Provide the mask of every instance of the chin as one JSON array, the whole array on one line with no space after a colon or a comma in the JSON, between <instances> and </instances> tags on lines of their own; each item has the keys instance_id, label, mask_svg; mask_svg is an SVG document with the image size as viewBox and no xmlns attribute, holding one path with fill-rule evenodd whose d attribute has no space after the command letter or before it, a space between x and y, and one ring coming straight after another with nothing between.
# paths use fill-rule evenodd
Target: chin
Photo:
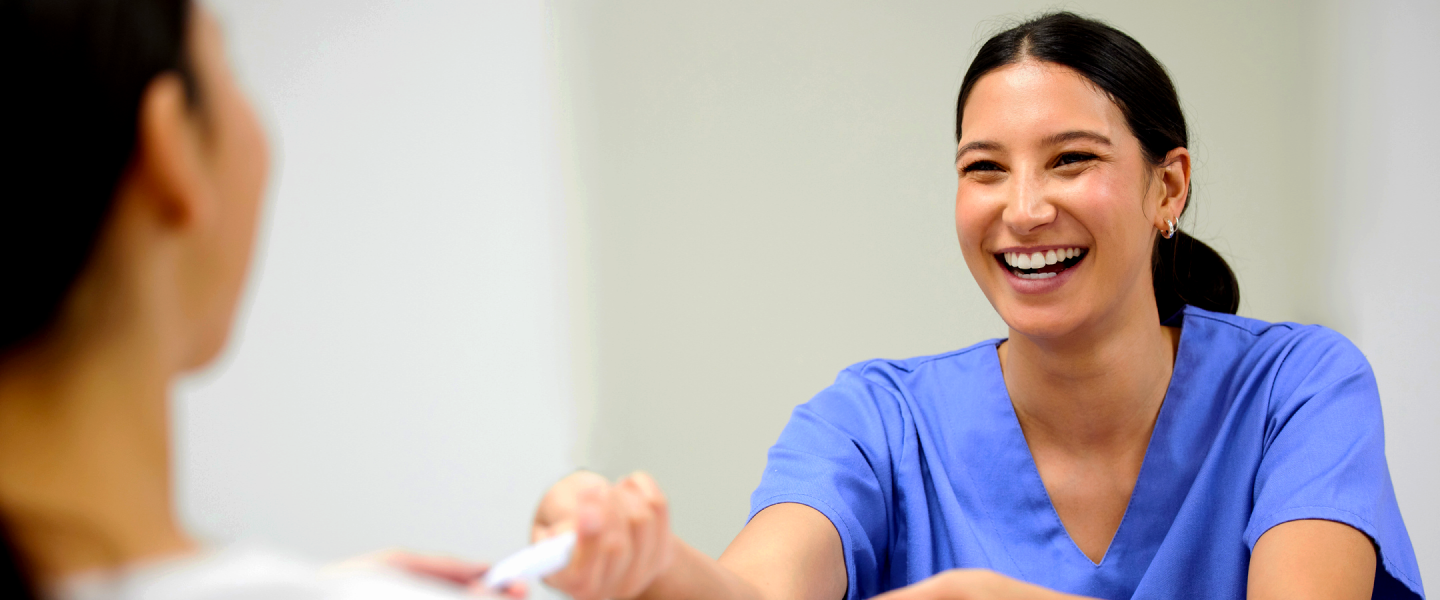
<instances>
[{"instance_id":1,"label":"chin","mask_svg":"<svg viewBox=\"0 0 1440 600\"><path fill-rule=\"evenodd\" d=\"M1037 339L1054 339L1061 338L1075 331L1081 327L1083 319L1068 303L1050 303L1041 306L1025 305L1017 301L1010 301L1007 306L997 306L997 311L1006 324L1013 332Z\"/></svg>"},{"instance_id":2,"label":"chin","mask_svg":"<svg viewBox=\"0 0 1440 600\"><path fill-rule=\"evenodd\" d=\"M207 344L192 351L185 362L181 367L181 372L188 372L200 370L210 365L219 355L224 346L224 340L217 343Z\"/></svg>"},{"instance_id":3,"label":"chin","mask_svg":"<svg viewBox=\"0 0 1440 600\"><path fill-rule=\"evenodd\" d=\"M229 341L231 332L230 321L225 319L222 326L206 328L198 334L191 344L184 361L179 367L181 372L188 372L203 369L215 361L225 349Z\"/></svg>"}]
</instances>

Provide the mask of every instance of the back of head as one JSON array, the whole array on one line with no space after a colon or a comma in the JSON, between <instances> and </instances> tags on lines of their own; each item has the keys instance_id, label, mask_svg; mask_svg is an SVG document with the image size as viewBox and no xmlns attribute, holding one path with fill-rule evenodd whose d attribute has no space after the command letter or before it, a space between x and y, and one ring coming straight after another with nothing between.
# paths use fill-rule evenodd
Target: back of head
<instances>
[{"instance_id":1,"label":"back of head","mask_svg":"<svg viewBox=\"0 0 1440 600\"><path fill-rule=\"evenodd\" d=\"M0 96L8 158L0 163L0 178L6 186L0 205L0 280L7 292L0 295L0 353L44 331L89 258L135 144L137 116L143 90L160 72L178 71L189 81L184 42L188 19L188 0L0 0L0 77L9 89Z\"/></svg>"},{"instance_id":2,"label":"back of head","mask_svg":"<svg viewBox=\"0 0 1440 600\"><path fill-rule=\"evenodd\" d=\"M1064 11L1036 17L991 37L981 47L962 81L956 112L956 139L961 139L963 110L974 85L984 75L1003 66L1030 59L1068 67L1086 78L1117 104L1150 163L1157 166L1171 149L1188 146L1188 132L1176 91L1163 66L1133 38L1106 24ZM1239 305L1239 286L1231 269L1215 250L1180 230L1171 238L1158 237L1152 256L1152 273L1159 316L1163 321L1187 304L1215 312L1236 313Z\"/></svg>"},{"instance_id":3,"label":"back of head","mask_svg":"<svg viewBox=\"0 0 1440 600\"><path fill-rule=\"evenodd\" d=\"M7 89L0 99L6 157L0 164L0 179L6 186L0 201L0 295L0 357L46 331L92 253L110 210L116 187L131 160L135 144L138 113L143 91L159 73L179 72L193 98L195 91L187 64L185 41L190 9L188 0L0 0L0 77ZM33 597L22 562L7 538L0 540L0 597L13 598Z\"/></svg>"}]
</instances>

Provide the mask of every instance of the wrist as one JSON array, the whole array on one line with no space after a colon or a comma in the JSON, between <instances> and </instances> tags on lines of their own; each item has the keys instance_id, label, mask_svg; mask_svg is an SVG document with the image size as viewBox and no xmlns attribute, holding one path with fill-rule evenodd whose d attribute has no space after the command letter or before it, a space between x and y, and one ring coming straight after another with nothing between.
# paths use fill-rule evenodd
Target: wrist
<instances>
[{"instance_id":1,"label":"wrist","mask_svg":"<svg viewBox=\"0 0 1440 600\"><path fill-rule=\"evenodd\" d=\"M637 595L625 600L658 600L672 598L684 598L696 596L688 590L695 583L689 573L694 573L695 553L704 556L672 532L669 534L670 558L657 573L648 586Z\"/></svg>"}]
</instances>

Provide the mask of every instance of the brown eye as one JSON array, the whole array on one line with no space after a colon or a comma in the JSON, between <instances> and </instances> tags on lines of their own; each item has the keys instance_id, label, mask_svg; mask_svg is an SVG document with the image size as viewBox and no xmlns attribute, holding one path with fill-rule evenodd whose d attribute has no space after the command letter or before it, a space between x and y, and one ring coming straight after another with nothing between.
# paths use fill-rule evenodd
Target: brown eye
<instances>
[{"instance_id":1,"label":"brown eye","mask_svg":"<svg viewBox=\"0 0 1440 600\"><path fill-rule=\"evenodd\" d=\"M962 173L969 173L979 171L1000 171L1000 166L991 161L985 160L980 160L965 165L961 170Z\"/></svg>"},{"instance_id":2,"label":"brown eye","mask_svg":"<svg viewBox=\"0 0 1440 600\"><path fill-rule=\"evenodd\" d=\"M1074 152L1060 154L1056 161L1056 166L1058 167L1076 164L1095 159L1097 157L1093 154Z\"/></svg>"}]
</instances>

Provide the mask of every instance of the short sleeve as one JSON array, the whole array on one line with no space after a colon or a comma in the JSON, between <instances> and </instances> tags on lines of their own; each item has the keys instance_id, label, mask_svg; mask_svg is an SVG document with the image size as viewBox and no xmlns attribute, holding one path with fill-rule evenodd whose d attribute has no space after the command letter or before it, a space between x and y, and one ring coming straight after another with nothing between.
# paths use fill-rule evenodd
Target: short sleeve
<instances>
[{"instance_id":1,"label":"short sleeve","mask_svg":"<svg viewBox=\"0 0 1440 600\"><path fill-rule=\"evenodd\" d=\"M839 534L843 547L850 599L868 597L881 592L881 569L888 551L893 479L891 471L892 444L903 443L903 417L894 393L883 385L865 378L857 367L842 372L835 383L808 402L796 408L776 444L770 450L761 483L752 495L750 518L767 507L782 503L804 504L826 515Z\"/></svg>"},{"instance_id":2,"label":"short sleeve","mask_svg":"<svg viewBox=\"0 0 1440 600\"><path fill-rule=\"evenodd\" d=\"M1375 598L1420 598L1424 595L1413 550L1399 511L1384 453L1383 425L1377 384L1367 359L1347 340L1334 332L1317 327L1299 337L1276 373L1266 426L1263 452L1255 481L1253 510L1243 539L1252 550L1259 538L1272 527L1292 520L1319 519L1344 523L1366 534L1375 543L1381 569L1377 569Z\"/></svg>"}]
</instances>

